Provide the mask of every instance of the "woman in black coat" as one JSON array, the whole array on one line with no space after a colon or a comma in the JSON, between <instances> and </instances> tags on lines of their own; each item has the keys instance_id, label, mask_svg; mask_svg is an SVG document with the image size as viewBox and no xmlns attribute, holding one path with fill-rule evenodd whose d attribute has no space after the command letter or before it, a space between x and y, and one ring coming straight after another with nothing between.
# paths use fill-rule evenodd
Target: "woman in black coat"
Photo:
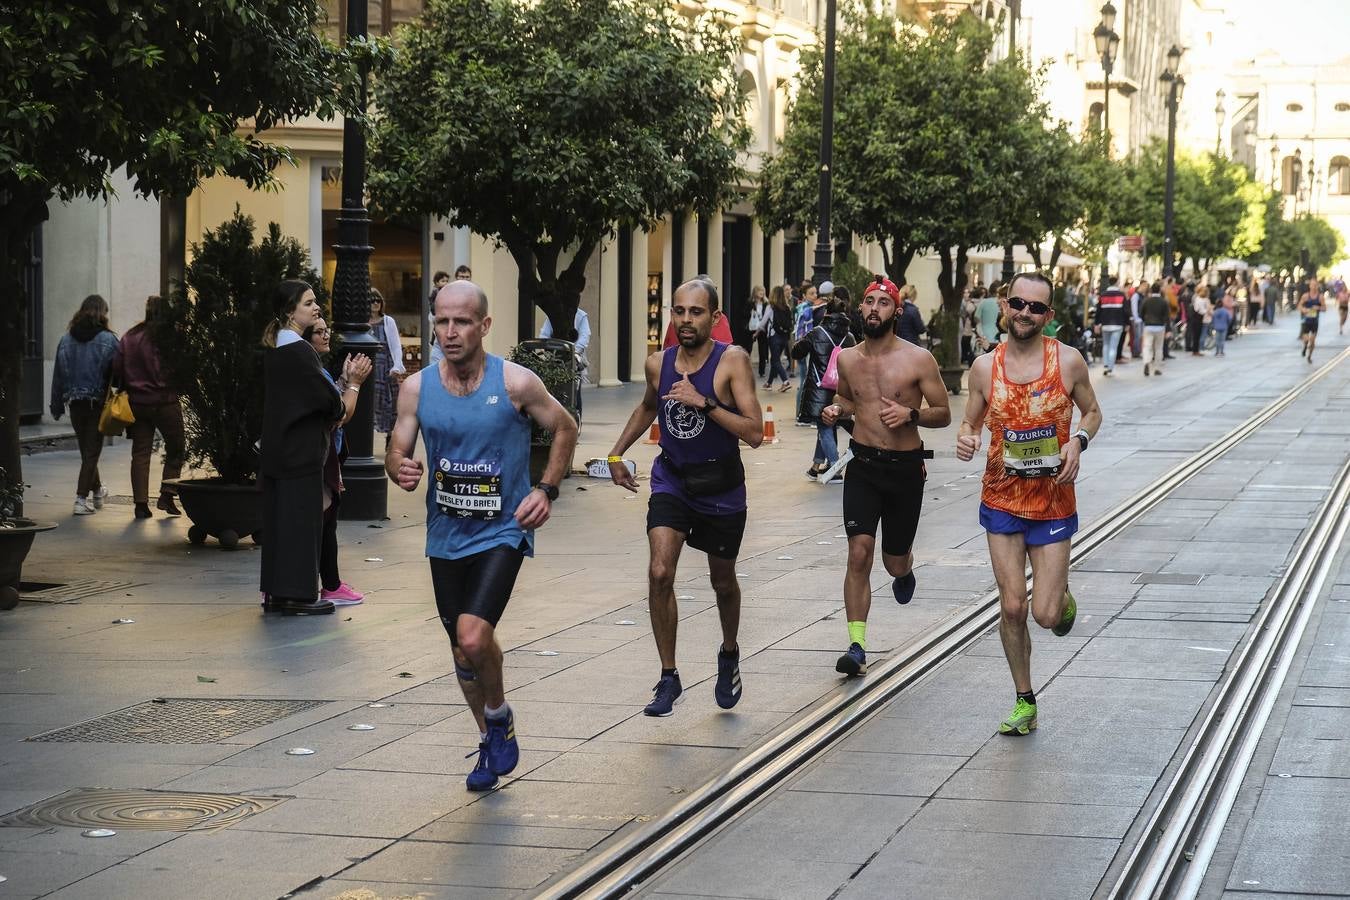
<instances>
[{"instance_id":1,"label":"woman in black coat","mask_svg":"<svg viewBox=\"0 0 1350 900\"><path fill-rule=\"evenodd\" d=\"M360 388L357 384L338 391L323 372L317 352L301 335L320 318L321 311L311 287L303 281L289 280L281 282L272 301L276 317L265 332L264 387L264 410L259 479L263 495L263 540L260 584L265 609L286 615L332 613L334 604L318 598L318 576L324 505L323 465L328 454L332 427L345 416L347 393L354 400Z\"/></svg>"},{"instance_id":2,"label":"woman in black coat","mask_svg":"<svg viewBox=\"0 0 1350 900\"><path fill-rule=\"evenodd\" d=\"M834 401L835 389L820 386L821 379L827 370L831 356L836 348L847 349L856 343L851 333L848 315L839 302L835 301L820 323L792 347L793 360L809 359L798 421L816 424L818 432L812 467L806 472L807 478L814 479L834 465L838 458L836 427L823 424L820 420L821 411ZM843 476L837 473L830 483L842 483Z\"/></svg>"}]
</instances>

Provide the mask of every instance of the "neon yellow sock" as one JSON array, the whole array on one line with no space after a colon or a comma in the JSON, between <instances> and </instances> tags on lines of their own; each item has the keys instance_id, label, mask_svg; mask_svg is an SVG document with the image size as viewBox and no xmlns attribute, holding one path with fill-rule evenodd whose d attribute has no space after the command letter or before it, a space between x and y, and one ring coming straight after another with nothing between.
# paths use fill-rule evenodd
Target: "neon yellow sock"
<instances>
[{"instance_id":1,"label":"neon yellow sock","mask_svg":"<svg viewBox=\"0 0 1350 900\"><path fill-rule=\"evenodd\" d=\"M867 625L866 621L848 621L847 626L849 637L851 643L856 643L865 650L865 638Z\"/></svg>"}]
</instances>

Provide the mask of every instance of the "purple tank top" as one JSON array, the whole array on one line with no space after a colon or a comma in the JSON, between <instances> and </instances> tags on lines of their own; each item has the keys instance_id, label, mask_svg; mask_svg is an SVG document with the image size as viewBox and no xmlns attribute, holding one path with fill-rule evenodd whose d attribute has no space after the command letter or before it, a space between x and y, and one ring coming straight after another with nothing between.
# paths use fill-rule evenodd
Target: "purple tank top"
<instances>
[{"instance_id":1,"label":"purple tank top","mask_svg":"<svg viewBox=\"0 0 1350 900\"><path fill-rule=\"evenodd\" d=\"M675 358L680 348L676 346L664 350L658 390L657 422L659 426L662 455L667 456L679 467L694 463L739 456L739 439L698 410L672 400L663 399L680 376L675 370ZM743 483L725 493L693 497L684 492L679 476L672 472L659 455L652 468L652 492L674 495L695 511L711 515L728 515L746 510L746 490ZM713 351L700 369L689 377L696 391L703 396L715 396L714 377L720 360L729 345L714 341ZM724 404L729 411L739 413L733 405Z\"/></svg>"}]
</instances>

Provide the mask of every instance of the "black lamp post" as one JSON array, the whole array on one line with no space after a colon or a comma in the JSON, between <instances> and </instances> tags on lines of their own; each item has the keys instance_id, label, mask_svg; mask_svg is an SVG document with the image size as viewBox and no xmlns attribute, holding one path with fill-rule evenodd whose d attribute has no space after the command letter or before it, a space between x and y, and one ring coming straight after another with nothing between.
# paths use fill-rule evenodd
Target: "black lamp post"
<instances>
[{"instance_id":1,"label":"black lamp post","mask_svg":"<svg viewBox=\"0 0 1350 900\"><path fill-rule=\"evenodd\" d=\"M343 357L362 353L373 360L386 349L370 330L370 294L369 259L373 249L369 242L369 216L364 206L365 134L359 121L349 117L344 120L342 183L342 208L337 220L339 238L334 246L336 264L333 287L334 327L341 335ZM339 514L343 520L383 519L387 508L387 483L382 464L374 458L374 382L369 380L360 392L354 416L344 430L350 455L343 468L344 495ZM348 3L346 10L346 35L350 42L367 36L367 3ZM366 70L362 68L361 107L366 103Z\"/></svg>"},{"instance_id":2,"label":"black lamp post","mask_svg":"<svg viewBox=\"0 0 1350 900\"><path fill-rule=\"evenodd\" d=\"M832 271L833 241L831 232L833 99L834 89L836 14L836 0L827 0L826 9L822 123L819 170L819 219L813 266L813 281L818 286L829 279Z\"/></svg>"},{"instance_id":3,"label":"black lamp post","mask_svg":"<svg viewBox=\"0 0 1350 900\"><path fill-rule=\"evenodd\" d=\"M1310 157L1308 164L1306 188L1306 212L1310 215L1314 213L1314 208L1317 190L1320 178L1320 174L1317 170L1314 157Z\"/></svg>"},{"instance_id":4,"label":"black lamp post","mask_svg":"<svg viewBox=\"0 0 1350 900\"><path fill-rule=\"evenodd\" d=\"M1008 50L1009 58L1015 57L1016 49L1016 29L1020 13L1021 0L1010 0L1008 35L1009 39ZM1014 246L1011 242L1004 246L1001 275L1003 283L1007 284L1012 278L1014 274Z\"/></svg>"},{"instance_id":5,"label":"black lamp post","mask_svg":"<svg viewBox=\"0 0 1350 900\"><path fill-rule=\"evenodd\" d=\"M1272 192L1276 189L1277 181L1277 173L1279 169L1279 148L1277 135L1272 134L1271 138L1272 142L1272 146L1270 152L1271 163L1270 180L1270 185Z\"/></svg>"},{"instance_id":6,"label":"black lamp post","mask_svg":"<svg viewBox=\"0 0 1350 900\"><path fill-rule=\"evenodd\" d=\"M1159 78L1168 88L1167 108L1168 120L1167 162L1165 188L1163 259L1163 277L1171 277L1174 273L1174 211L1176 119L1178 107L1183 95L1185 82L1178 72L1182 51L1174 44L1168 51L1165 69Z\"/></svg>"},{"instance_id":7,"label":"black lamp post","mask_svg":"<svg viewBox=\"0 0 1350 900\"><path fill-rule=\"evenodd\" d=\"M1117 11L1113 4L1109 0L1101 8L1101 21L1094 31L1094 39L1097 51L1101 59L1104 75L1103 136L1105 151L1108 159L1111 153L1109 118L1110 102L1110 78L1118 52L1120 37L1113 29Z\"/></svg>"},{"instance_id":8,"label":"black lamp post","mask_svg":"<svg viewBox=\"0 0 1350 900\"><path fill-rule=\"evenodd\" d=\"M1297 219L1298 211L1299 197L1302 179L1303 165L1301 154L1301 148L1296 148L1293 161L1291 167L1292 182L1289 186L1289 191L1294 200L1293 217Z\"/></svg>"},{"instance_id":9,"label":"black lamp post","mask_svg":"<svg viewBox=\"0 0 1350 900\"><path fill-rule=\"evenodd\" d=\"M1226 112L1224 102L1227 93L1221 88L1216 91L1216 104L1215 108L1216 122L1216 146L1215 155L1222 155L1223 149L1223 127L1226 117Z\"/></svg>"}]
</instances>

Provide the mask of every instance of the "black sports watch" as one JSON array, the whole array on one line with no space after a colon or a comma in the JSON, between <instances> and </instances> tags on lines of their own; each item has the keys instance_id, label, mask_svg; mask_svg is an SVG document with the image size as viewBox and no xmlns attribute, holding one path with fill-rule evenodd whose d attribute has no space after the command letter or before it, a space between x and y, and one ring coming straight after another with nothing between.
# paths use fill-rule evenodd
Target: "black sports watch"
<instances>
[{"instance_id":1,"label":"black sports watch","mask_svg":"<svg viewBox=\"0 0 1350 900\"><path fill-rule=\"evenodd\" d=\"M917 423L920 417L920 410L916 408L912 408L908 419L910 423Z\"/></svg>"},{"instance_id":2,"label":"black sports watch","mask_svg":"<svg viewBox=\"0 0 1350 900\"><path fill-rule=\"evenodd\" d=\"M559 495L559 490L557 486L542 481L533 486L534 488L543 491L550 502L555 502Z\"/></svg>"},{"instance_id":3,"label":"black sports watch","mask_svg":"<svg viewBox=\"0 0 1350 900\"><path fill-rule=\"evenodd\" d=\"M1080 429L1079 431L1075 433L1074 437L1077 438L1080 444L1080 452L1084 451L1088 448L1089 442L1089 436L1085 430Z\"/></svg>"},{"instance_id":4,"label":"black sports watch","mask_svg":"<svg viewBox=\"0 0 1350 900\"><path fill-rule=\"evenodd\" d=\"M706 415L721 407L720 403L715 396L711 396L705 397L705 402L702 408L702 412Z\"/></svg>"}]
</instances>

